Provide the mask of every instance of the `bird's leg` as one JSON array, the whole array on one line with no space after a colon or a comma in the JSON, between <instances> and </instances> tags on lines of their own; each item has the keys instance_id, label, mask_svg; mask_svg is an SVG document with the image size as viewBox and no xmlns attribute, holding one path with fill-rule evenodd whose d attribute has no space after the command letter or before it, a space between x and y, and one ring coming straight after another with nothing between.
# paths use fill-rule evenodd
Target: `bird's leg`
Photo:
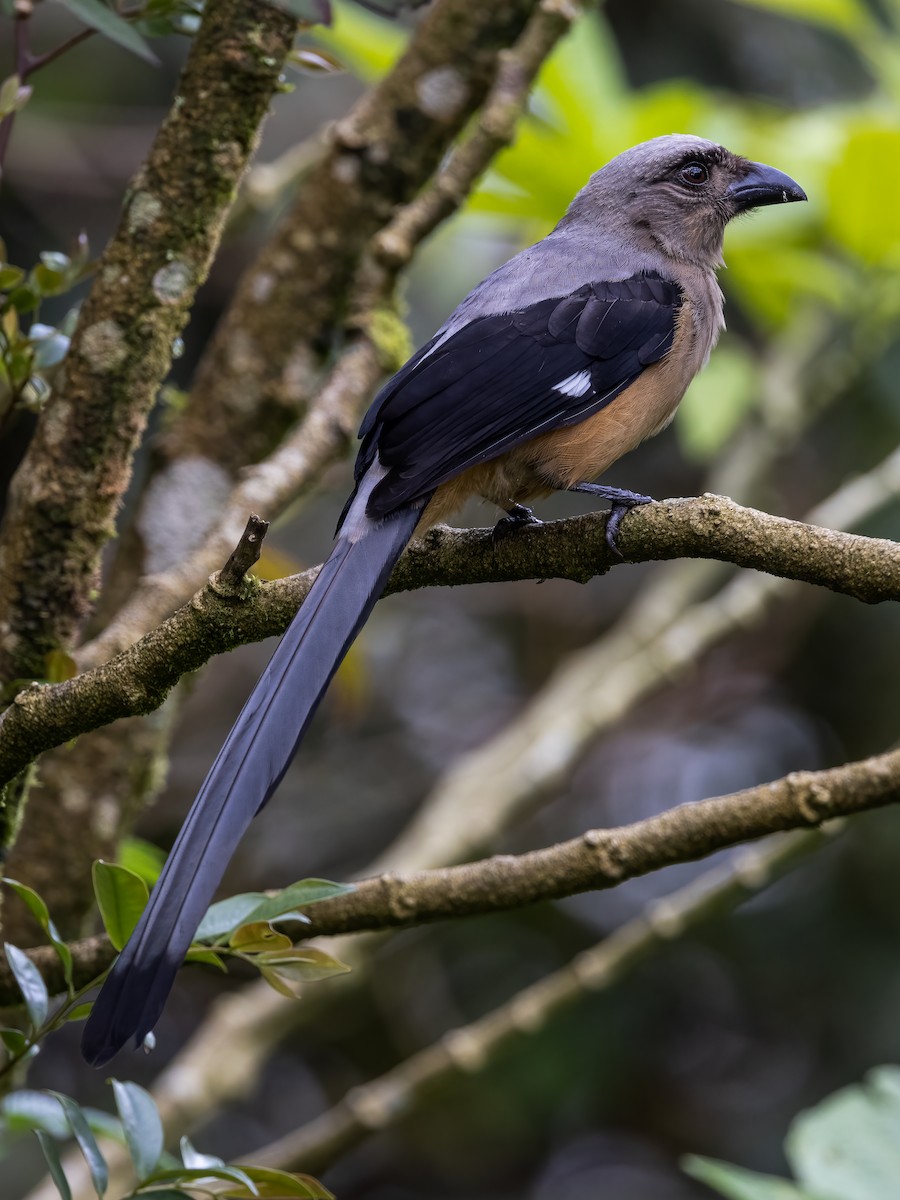
<instances>
[{"instance_id":1,"label":"bird's leg","mask_svg":"<svg viewBox=\"0 0 900 1200\"><path fill-rule=\"evenodd\" d=\"M599 497L610 501L611 505L605 532L605 540L611 552L618 558L623 558L617 544L617 536L623 518L633 507L654 502L652 497L622 489L591 483L578 483L567 489L572 492L583 493Z\"/></svg>"},{"instance_id":2,"label":"bird's leg","mask_svg":"<svg viewBox=\"0 0 900 1200\"><path fill-rule=\"evenodd\" d=\"M515 502L510 508L506 510L508 515L500 519L496 524L492 532L492 538L494 542L499 541L516 531L527 526L538 526L544 523L535 517L532 509Z\"/></svg>"}]
</instances>

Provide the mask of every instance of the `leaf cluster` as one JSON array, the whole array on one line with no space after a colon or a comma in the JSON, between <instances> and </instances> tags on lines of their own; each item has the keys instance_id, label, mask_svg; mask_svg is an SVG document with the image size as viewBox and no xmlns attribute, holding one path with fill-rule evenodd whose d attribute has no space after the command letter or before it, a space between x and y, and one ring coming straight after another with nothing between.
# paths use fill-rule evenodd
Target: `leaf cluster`
<instances>
[{"instance_id":1,"label":"leaf cluster","mask_svg":"<svg viewBox=\"0 0 900 1200\"><path fill-rule=\"evenodd\" d=\"M68 352L70 336L77 318L77 308L70 309L57 327L40 321L41 306L47 299L68 293L88 276L92 269L87 238L81 233L70 252L43 251L35 265L28 269L9 263L6 245L0 239L0 428L17 404L37 410L49 396L54 376Z\"/></svg>"},{"instance_id":2,"label":"leaf cluster","mask_svg":"<svg viewBox=\"0 0 900 1200\"><path fill-rule=\"evenodd\" d=\"M108 1137L128 1149L139 1184L125 1199L150 1196L156 1200L188 1200L197 1195L234 1199L304 1197L328 1200L332 1194L311 1176L237 1164L198 1152L185 1137L181 1141L179 1159L165 1153L161 1119L151 1095L133 1082L111 1080L118 1117L80 1105L64 1093L11 1087L47 1036L66 1023L86 1019L93 1004L84 997L101 982L106 973L77 990L73 984L71 951L60 935L41 896L29 886L9 879L2 880L24 903L45 934L62 963L68 993L54 1006L41 974L24 951L5 943L6 957L23 999L24 1025L0 1028L4 1060L0 1066L0 1086L8 1089L0 1104L0 1160L20 1136L33 1132L40 1144L50 1175L62 1200L72 1199L58 1144L73 1138L87 1166L97 1197L107 1194L110 1172L96 1138ZM348 886L314 879L299 881L275 894L245 893L217 903L208 910L187 959L224 968L228 956L252 965L280 993L294 999L300 984L346 972L347 966L316 948L296 944L275 924L309 922L301 909L351 890ZM96 862L93 871L94 890L104 927L116 950L122 948L139 920L160 865L157 854L134 839L124 846L127 864Z\"/></svg>"}]
</instances>

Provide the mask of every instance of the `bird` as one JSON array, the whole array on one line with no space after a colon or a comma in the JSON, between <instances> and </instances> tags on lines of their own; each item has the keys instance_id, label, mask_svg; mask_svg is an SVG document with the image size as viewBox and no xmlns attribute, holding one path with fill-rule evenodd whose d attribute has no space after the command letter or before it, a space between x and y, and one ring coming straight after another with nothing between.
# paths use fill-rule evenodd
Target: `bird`
<instances>
[{"instance_id":1,"label":"bird","mask_svg":"<svg viewBox=\"0 0 900 1200\"><path fill-rule=\"evenodd\" d=\"M551 233L498 268L466 297L432 338L379 390L362 422L352 492L342 513L334 547L228 735L185 820L140 921L101 988L83 1032L82 1053L89 1063L101 1067L132 1039L139 1046L157 1022L187 949L243 833L276 790L335 671L379 598L394 565L409 542L478 494L505 512L496 529L504 537L537 520L527 503L558 490L587 492L612 502L605 535L615 554L620 523L630 509L652 498L592 482L624 454L667 426L690 382L708 359L724 325L722 293L717 280L727 222L758 207L807 200L804 190L787 175L693 134L656 137L624 151L591 176Z\"/></svg>"}]
</instances>

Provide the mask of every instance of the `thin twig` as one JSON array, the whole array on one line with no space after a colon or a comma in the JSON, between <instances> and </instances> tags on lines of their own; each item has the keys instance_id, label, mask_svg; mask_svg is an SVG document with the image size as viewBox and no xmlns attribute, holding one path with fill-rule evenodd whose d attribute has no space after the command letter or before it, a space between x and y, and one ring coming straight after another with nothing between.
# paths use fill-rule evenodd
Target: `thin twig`
<instances>
[{"instance_id":1,"label":"thin twig","mask_svg":"<svg viewBox=\"0 0 900 1200\"><path fill-rule=\"evenodd\" d=\"M259 559L263 542L269 527L269 522L263 520L255 514L251 514L239 543L218 575L218 585L229 591L235 591L241 584L248 572Z\"/></svg>"}]
</instances>

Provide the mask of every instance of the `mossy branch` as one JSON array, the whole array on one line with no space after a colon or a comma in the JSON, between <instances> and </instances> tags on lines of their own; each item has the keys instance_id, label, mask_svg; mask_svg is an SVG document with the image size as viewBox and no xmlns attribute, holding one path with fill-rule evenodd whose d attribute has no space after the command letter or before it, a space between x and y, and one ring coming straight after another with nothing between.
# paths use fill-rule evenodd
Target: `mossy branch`
<instances>
[{"instance_id":1,"label":"mossy branch","mask_svg":"<svg viewBox=\"0 0 900 1200\"><path fill-rule=\"evenodd\" d=\"M283 632L309 590L317 572L313 570L253 589L225 589L213 580L168 620L109 662L58 685L35 684L19 693L0 719L0 784L12 778L41 752L121 717L153 711L183 675L198 668L215 654ZM824 529L744 508L722 497L706 496L642 506L625 518L619 543L628 562L685 556L708 557L757 568L781 577L816 584L872 603L900 599L900 544ZM391 577L387 591L511 580L558 578L582 582L617 565L602 537L606 514L593 514L524 530L521 535L496 543L489 530L462 531L439 528L408 549Z\"/></svg>"},{"instance_id":2,"label":"mossy branch","mask_svg":"<svg viewBox=\"0 0 900 1200\"><path fill-rule=\"evenodd\" d=\"M126 199L120 226L99 261L95 282L84 305L58 385L41 416L38 429L12 487L5 525L0 600L0 679L42 677L47 653L68 646L93 604L102 549L113 533L115 516L131 474L132 457L171 361L173 343L187 320L196 291L205 276L239 180L252 153L295 30L295 22L264 0L210 0L190 53L172 107Z\"/></svg>"}]
</instances>

